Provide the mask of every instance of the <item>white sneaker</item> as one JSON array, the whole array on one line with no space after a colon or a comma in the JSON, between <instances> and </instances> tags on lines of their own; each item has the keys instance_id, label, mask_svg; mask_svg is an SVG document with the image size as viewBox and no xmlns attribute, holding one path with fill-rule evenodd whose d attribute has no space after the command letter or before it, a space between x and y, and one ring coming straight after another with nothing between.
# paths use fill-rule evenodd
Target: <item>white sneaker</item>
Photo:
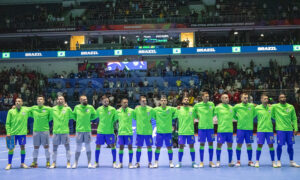
<instances>
[{"instance_id":1,"label":"white sneaker","mask_svg":"<svg viewBox=\"0 0 300 180\"><path fill-rule=\"evenodd\" d=\"M171 168L174 168L175 167L172 161L169 163L169 167Z\"/></svg>"},{"instance_id":2,"label":"white sneaker","mask_svg":"<svg viewBox=\"0 0 300 180\"><path fill-rule=\"evenodd\" d=\"M70 162L68 162L66 167L67 169L71 169L71 166Z\"/></svg>"},{"instance_id":3,"label":"white sneaker","mask_svg":"<svg viewBox=\"0 0 300 180\"><path fill-rule=\"evenodd\" d=\"M193 169L194 168L198 168L198 166L194 161L192 164Z\"/></svg>"},{"instance_id":4,"label":"white sneaker","mask_svg":"<svg viewBox=\"0 0 300 180\"><path fill-rule=\"evenodd\" d=\"M253 167L255 166L253 162L251 161L249 161L248 164L248 166Z\"/></svg>"},{"instance_id":5,"label":"white sneaker","mask_svg":"<svg viewBox=\"0 0 300 180\"><path fill-rule=\"evenodd\" d=\"M257 168L259 168L259 163L260 162L256 161L255 166Z\"/></svg>"},{"instance_id":6,"label":"white sneaker","mask_svg":"<svg viewBox=\"0 0 300 180\"><path fill-rule=\"evenodd\" d=\"M153 167L152 163L149 163L148 166L148 168L153 168Z\"/></svg>"},{"instance_id":7,"label":"white sneaker","mask_svg":"<svg viewBox=\"0 0 300 180\"><path fill-rule=\"evenodd\" d=\"M217 166L212 162L209 162L209 167L214 168Z\"/></svg>"},{"instance_id":8,"label":"white sneaker","mask_svg":"<svg viewBox=\"0 0 300 180\"><path fill-rule=\"evenodd\" d=\"M90 162L88 165L88 169L94 169L95 168Z\"/></svg>"},{"instance_id":9,"label":"white sneaker","mask_svg":"<svg viewBox=\"0 0 300 180\"><path fill-rule=\"evenodd\" d=\"M240 167L241 165L240 161L238 161L235 165L236 167Z\"/></svg>"},{"instance_id":10,"label":"white sneaker","mask_svg":"<svg viewBox=\"0 0 300 180\"><path fill-rule=\"evenodd\" d=\"M277 167L280 168L281 168L282 164L281 166L281 161L277 161Z\"/></svg>"},{"instance_id":11,"label":"white sneaker","mask_svg":"<svg viewBox=\"0 0 300 180\"><path fill-rule=\"evenodd\" d=\"M204 163L202 161L201 163L200 161L199 168L203 168L204 167Z\"/></svg>"},{"instance_id":12,"label":"white sneaker","mask_svg":"<svg viewBox=\"0 0 300 180\"><path fill-rule=\"evenodd\" d=\"M216 168L219 168L220 166L220 161L217 161L216 164Z\"/></svg>"},{"instance_id":13,"label":"white sneaker","mask_svg":"<svg viewBox=\"0 0 300 180\"><path fill-rule=\"evenodd\" d=\"M50 165L50 169L52 169L56 168L56 163L53 162L51 166Z\"/></svg>"},{"instance_id":14,"label":"white sneaker","mask_svg":"<svg viewBox=\"0 0 300 180\"><path fill-rule=\"evenodd\" d=\"M293 161L290 161L290 165L291 167L300 168L300 164L299 166L296 162Z\"/></svg>"},{"instance_id":15,"label":"white sneaker","mask_svg":"<svg viewBox=\"0 0 300 180\"><path fill-rule=\"evenodd\" d=\"M121 162L118 166L118 168L123 168L123 164Z\"/></svg>"},{"instance_id":16,"label":"white sneaker","mask_svg":"<svg viewBox=\"0 0 300 180\"><path fill-rule=\"evenodd\" d=\"M129 163L128 168L130 169L132 169L137 168L131 164L133 163Z\"/></svg>"},{"instance_id":17,"label":"white sneaker","mask_svg":"<svg viewBox=\"0 0 300 180\"><path fill-rule=\"evenodd\" d=\"M277 168L277 165L275 161L272 162L272 167L275 168Z\"/></svg>"},{"instance_id":18,"label":"white sneaker","mask_svg":"<svg viewBox=\"0 0 300 180\"><path fill-rule=\"evenodd\" d=\"M136 163L135 168L140 168L140 163Z\"/></svg>"},{"instance_id":19,"label":"white sneaker","mask_svg":"<svg viewBox=\"0 0 300 180\"><path fill-rule=\"evenodd\" d=\"M72 169L76 169L77 167L77 163L75 162L72 167Z\"/></svg>"},{"instance_id":20,"label":"white sneaker","mask_svg":"<svg viewBox=\"0 0 300 180\"><path fill-rule=\"evenodd\" d=\"M182 163L181 162L177 164L176 167L177 168L181 168L182 167Z\"/></svg>"},{"instance_id":21,"label":"white sneaker","mask_svg":"<svg viewBox=\"0 0 300 180\"><path fill-rule=\"evenodd\" d=\"M113 164L113 168L116 168L117 170L118 166L116 162L115 161Z\"/></svg>"},{"instance_id":22,"label":"white sneaker","mask_svg":"<svg viewBox=\"0 0 300 180\"><path fill-rule=\"evenodd\" d=\"M95 163L93 167L96 168L100 167L99 166L99 163Z\"/></svg>"},{"instance_id":23,"label":"white sneaker","mask_svg":"<svg viewBox=\"0 0 300 180\"><path fill-rule=\"evenodd\" d=\"M158 162L156 160L153 166L153 168L158 168Z\"/></svg>"}]
</instances>

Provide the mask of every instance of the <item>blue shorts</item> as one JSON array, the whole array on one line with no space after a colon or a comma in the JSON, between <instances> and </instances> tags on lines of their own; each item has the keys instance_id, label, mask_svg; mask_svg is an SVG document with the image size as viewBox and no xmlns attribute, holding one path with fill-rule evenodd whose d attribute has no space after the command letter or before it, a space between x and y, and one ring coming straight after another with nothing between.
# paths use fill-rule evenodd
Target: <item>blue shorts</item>
<instances>
[{"instance_id":1,"label":"blue shorts","mask_svg":"<svg viewBox=\"0 0 300 180\"><path fill-rule=\"evenodd\" d=\"M15 144L16 146L18 142L19 145L25 145L26 143L26 135L16 135L14 136L15 138Z\"/></svg>"},{"instance_id":2,"label":"blue shorts","mask_svg":"<svg viewBox=\"0 0 300 180\"><path fill-rule=\"evenodd\" d=\"M224 144L225 142L229 143L233 143L233 133L229 133L225 132L223 133L217 133L217 143Z\"/></svg>"},{"instance_id":3,"label":"blue shorts","mask_svg":"<svg viewBox=\"0 0 300 180\"><path fill-rule=\"evenodd\" d=\"M96 140L96 144L99 145L104 145L105 143L109 145L112 144L116 143L115 142L115 135L113 134L97 134Z\"/></svg>"},{"instance_id":4,"label":"blue shorts","mask_svg":"<svg viewBox=\"0 0 300 180\"><path fill-rule=\"evenodd\" d=\"M243 143L245 139L245 143L248 144L253 143L253 130L239 130L238 128L236 138L236 142L239 144L243 144Z\"/></svg>"},{"instance_id":5,"label":"blue shorts","mask_svg":"<svg viewBox=\"0 0 300 180\"><path fill-rule=\"evenodd\" d=\"M132 145L133 140L133 136L131 135L119 135L118 138L118 144L121 145Z\"/></svg>"},{"instance_id":6,"label":"blue shorts","mask_svg":"<svg viewBox=\"0 0 300 180\"><path fill-rule=\"evenodd\" d=\"M163 142L165 142L166 147L171 147L172 145L172 134L170 133L157 133L156 139L156 143L154 144L158 147L162 147L163 146Z\"/></svg>"},{"instance_id":7,"label":"blue shorts","mask_svg":"<svg viewBox=\"0 0 300 180\"><path fill-rule=\"evenodd\" d=\"M275 140L274 142L274 133L272 132L257 132L257 144L264 144L266 139L267 143L268 144L274 144Z\"/></svg>"},{"instance_id":8,"label":"blue shorts","mask_svg":"<svg viewBox=\"0 0 300 180\"><path fill-rule=\"evenodd\" d=\"M198 129L198 141L201 143L205 143L207 139L207 142L211 142L215 141L214 129Z\"/></svg>"},{"instance_id":9,"label":"blue shorts","mask_svg":"<svg viewBox=\"0 0 300 180\"><path fill-rule=\"evenodd\" d=\"M285 145L286 142L289 145L295 144L295 141L293 131L277 131L277 144L280 145Z\"/></svg>"},{"instance_id":10,"label":"blue shorts","mask_svg":"<svg viewBox=\"0 0 300 180\"><path fill-rule=\"evenodd\" d=\"M141 135L137 134L136 141L136 145L142 147L144 143L145 140L146 146L152 146L153 144L153 140L152 135Z\"/></svg>"},{"instance_id":11,"label":"blue shorts","mask_svg":"<svg viewBox=\"0 0 300 180\"><path fill-rule=\"evenodd\" d=\"M194 135L179 135L179 139L178 140L179 144L187 144L185 143L190 144L194 144L195 143L195 139Z\"/></svg>"}]
</instances>

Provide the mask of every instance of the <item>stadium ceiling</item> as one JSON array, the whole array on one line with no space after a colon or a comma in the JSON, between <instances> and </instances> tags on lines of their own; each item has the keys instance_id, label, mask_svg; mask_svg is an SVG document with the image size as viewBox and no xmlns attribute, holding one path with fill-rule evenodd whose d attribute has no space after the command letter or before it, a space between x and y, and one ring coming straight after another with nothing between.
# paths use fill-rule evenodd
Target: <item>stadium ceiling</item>
<instances>
[{"instance_id":1,"label":"stadium ceiling","mask_svg":"<svg viewBox=\"0 0 300 180\"><path fill-rule=\"evenodd\" d=\"M36 36L64 36L71 35L69 36L84 35L116 35L137 34L149 34L170 33L191 32L198 32L196 31L205 32L214 32L219 31L217 32L223 31L225 32L234 30L238 31L257 30L287 30L300 29L300 26L292 25L285 25L281 26L251 26L219 27L209 27L187 28L181 28L164 30L160 29L144 30L135 30L125 31L121 30L101 31L75 31L53 32L33 32L11 33L6 33L0 34L0 37L25 37Z\"/></svg>"}]
</instances>

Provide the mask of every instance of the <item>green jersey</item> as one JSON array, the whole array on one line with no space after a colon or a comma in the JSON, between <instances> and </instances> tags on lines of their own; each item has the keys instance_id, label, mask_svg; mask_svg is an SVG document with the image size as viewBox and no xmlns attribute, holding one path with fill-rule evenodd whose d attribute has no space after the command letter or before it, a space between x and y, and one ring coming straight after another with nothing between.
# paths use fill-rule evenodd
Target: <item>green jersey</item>
<instances>
[{"instance_id":1,"label":"green jersey","mask_svg":"<svg viewBox=\"0 0 300 180\"><path fill-rule=\"evenodd\" d=\"M271 111L271 115L274 120L275 118L276 126L276 130L283 131L298 131L297 117L293 105L291 105L287 103L283 105L279 103L277 104L272 105Z\"/></svg>"},{"instance_id":2,"label":"green jersey","mask_svg":"<svg viewBox=\"0 0 300 180\"><path fill-rule=\"evenodd\" d=\"M166 108L158 107L154 108L153 110L154 118L156 121L157 133L172 133L173 130L172 121L174 119L174 115L176 110L176 108L168 106L164 107Z\"/></svg>"},{"instance_id":3,"label":"green jersey","mask_svg":"<svg viewBox=\"0 0 300 180\"><path fill-rule=\"evenodd\" d=\"M97 130L98 135L99 134L114 134L114 124L116 120L117 116L116 115L116 110L114 107L110 106L104 107L106 106L102 106L97 109L97 115L99 118L99 122Z\"/></svg>"},{"instance_id":4,"label":"green jersey","mask_svg":"<svg viewBox=\"0 0 300 180\"><path fill-rule=\"evenodd\" d=\"M49 131L49 123L52 119L51 114L51 107L45 106L39 106L35 105L35 106L30 107L31 113L34 120L33 129L34 133L35 132Z\"/></svg>"},{"instance_id":5,"label":"green jersey","mask_svg":"<svg viewBox=\"0 0 300 180\"><path fill-rule=\"evenodd\" d=\"M215 115L217 116L218 124L218 133L222 133L227 132L233 133L233 118L234 116L233 111L233 107L231 105L227 104L219 104L215 109Z\"/></svg>"},{"instance_id":6,"label":"green jersey","mask_svg":"<svg viewBox=\"0 0 300 180\"><path fill-rule=\"evenodd\" d=\"M76 121L76 132L91 132L91 121L97 118L97 114L96 111L93 106L89 105L84 106L86 105L78 104L80 105L76 105L73 111L74 120Z\"/></svg>"},{"instance_id":7,"label":"green jersey","mask_svg":"<svg viewBox=\"0 0 300 180\"><path fill-rule=\"evenodd\" d=\"M140 107L136 107L134 111L135 112L135 116L137 132L138 135L152 135L152 125L151 120L153 117L153 108L152 108L148 106L142 107L144 106L138 106Z\"/></svg>"},{"instance_id":8,"label":"green jersey","mask_svg":"<svg viewBox=\"0 0 300 180\"><path fill-rule=\"evenodd\" d=\"M233 108L234 115L234 119L238 120L237 121L237 129L242 130L253 130L253 122L255 115L255 108L253 104L251 103L243 104L245 103L238 103L240 104L236 104Z\"/></svg>"},{"instance_id":9,"label":"green jersey","mask_svg":"<svg viewBox=\"0 0 300 180\"><path fill-rule=\"evenodd\" d=\"M209 101L209 102L206 103L202 102L198 103L194 105L194 109L196 116L199 120L198 127L198 129L214 129L213 119L214 115L215 106L214 103Z\"/></svg>"},{"instance_id":10,"label":"green jersey","mask_svg":"<svg viewBox=\"0 0 300 180\"><path fill-rule=\"evenodd\" d=\"M175 117L179 118L178 119L178 134L181 135L194 135L194 120L196 117L196 115L194 111L193 107L188 106L186 107L183 106L179 108L181 109L176 109Z\"/></svg>"},{"instance_id":11,"label":"green jersey","mask_svg":"<svg viewBox=\"0 0 300 180\"><path fill-rule=\"evenodd\" d=\"M120 108L117 111L117 118L119 123L118 134L119 135L133 135L132 122L132 121L135 117L134 110L128 107L126 109Z\"/></svg>"},{"instance_id":12,"label":"green jersey","mask_svg":"<svg viewBox=\"0 0 300 180\"><path fill-rule=\"evenodd\" d=\"M271 116L271 107L267 106L265 106L262 104L255 107L255 115L257 118L257 132L273 132L273 126Z\"/></svg>"},{"instance_id":13,"label":"green jersey","mask_svg":"<svg viewBox=\"0 0 300 180\"><path fill-rule=\"evenodd\" d=\"M6 134L9 135L27 135L27 127L28 119L31 115L30 108L26 107L21 107L19 111L17 108L13 109L10 109L8 112L6 122Z\"/></svg>"},{"instance_id":14,"label":"green jersey","mask_svg":"<svg viewBox=\"0 0 300 180\"><path fill-rule=\"evenodd\" d=\"M51 117L53 117L53 134L69 134L69 121L70 119L74 119L73 116L72 110L70 107L58 106L58 105L53 107L51 113Z\"/></svg>"}]
</instances>

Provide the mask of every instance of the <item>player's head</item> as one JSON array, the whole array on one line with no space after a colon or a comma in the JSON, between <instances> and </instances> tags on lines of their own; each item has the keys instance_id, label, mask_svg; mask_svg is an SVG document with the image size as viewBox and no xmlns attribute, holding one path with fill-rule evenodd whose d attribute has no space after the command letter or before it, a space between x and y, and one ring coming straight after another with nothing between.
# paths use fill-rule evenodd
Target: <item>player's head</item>
<instances>
[{"instance_id":1,"label":"player's head","mask_svg":"<svg viewBox=\"0 0 300 180\"><path fill-rule=\"evenodd\" d=\"M265 105L268 104L269 101L268 96L267 94L262 94L261 97L261 103Z\"/></svg>"},{"instance_id":2,"label":"player's head","mask_svg":"<svg viewBox=\"0 0 300 180\"><path fill-rule=\"evenodd\" d=\"M147 100L146 96L142 95L140 97L140 105L142 106L146 106L147 104Z\"/></svg>"},{"instance_id":3,"label":"player's head","mask_svg":"<svg viewBox=\"0 0 300 180\"><path fill-rule=\"evenodd\" d=\"M15 105L19 110L23 104L23 102L22 98L17 98L15 101Z\"/></svg>"},{"instance_id":4,"label":"player's head","mask_svg":"<svg viewBox=\"0 0 300 180\"><path fill-rule=\"evenodd\" d=\"M221 102L224 104L228 104L229 102L229 98L228 94L224 93L221 95Z\"/></svg>"},{"instance_id":5,"label":"player's head","mask_svg":"<svg viewBox=\"0 0 300 180\"><path fill-rule=\"evenodd\" d=\"M103 105L106 107L109 105L109 98L106 96L102 96L101 100Z\"/></svg>"},{"instance_id":6,"label":"player's head","mask_svg":"<svg viewBox=\"0 0 300 180\"><path fill-rule=\"evenodd\" d=\"M189 104L189 97L188 96L184 96L182 100L182 104L185 106L188 106Z\"/></svg>"},{"instance_id":7,"label":"player's head","mask_svg":"<svg viewBox=\"0 0 300 180\"><path fill-rule=\"evenodd\" d=\"M160 103L162 107L166 107L167 103L168 103L167 98L165 95L162 95L160 98Z\"/></svg>"},{"instance_id":8,"label":"player's head","mask_svg":"<svg viewBox=\"0 0 300 180\"><path fill-rule=\"evenodd\" d=\"M123 98L121 101L121 107L125 109L128 107L128 99L127 98Z\"/></svg>"},{"instance_id":9,"label":"player's head","mask_svg":"<svg viewBox=\"0 0 300 180\"><path fill-rule=\"evenodd\" d=\"M85 106L89 103L88 102L86 95L81 95L79 101L80 99L80 103Z\"/></svg>"},{"instance_id":10,"label":"player's head","mask_svg":"<svg viewBox=\"0 0 300 180\"><path fill-rule=\"evenodd\" d=\"M281 104L285 104L286 102L286 95L284 93L280 93L279 97L279 101Z\"/></svg>"},{"instance_id":11,"label":"player's head","mask_svg":"<svg viewBox=\"0 0 300 180\"><path fill-rule=\"evenodd\" d=\"M204 103L205 101L205 103L209 101L209 93L205 91L206 92L202 92L202 99Z\"/></svg>"},{"instance_id":12,"label":"player's head","mask_svg":"<svg viewBox=\"0 0 300 180\"><path fill-rule=\"evenodd\" d=\"M247 93L242 93L241 96L241 102L247 104L249 100L249 97Z\"/></svg>"},{"instance_id":13,"label":"player's head","mask_svg":"<svg viewBox=\"0 0 300 180\"><path fill-rule=\"evenodd\" d=\"M39 106L43 106L45 102L45 100L44 96L40 95L37 97L37 105Z\"/></svg>"},{"instance_id":14,"label":"player's head","mask_svg":"<svg viewBox=\"0 0 300 180\"><path fill-rule=\"evenodd\" d=\"M60 107L61 106L65 104L65 100L64 96L60 95L57 97L57 103Z\"/></svg>"}]
</instances>

